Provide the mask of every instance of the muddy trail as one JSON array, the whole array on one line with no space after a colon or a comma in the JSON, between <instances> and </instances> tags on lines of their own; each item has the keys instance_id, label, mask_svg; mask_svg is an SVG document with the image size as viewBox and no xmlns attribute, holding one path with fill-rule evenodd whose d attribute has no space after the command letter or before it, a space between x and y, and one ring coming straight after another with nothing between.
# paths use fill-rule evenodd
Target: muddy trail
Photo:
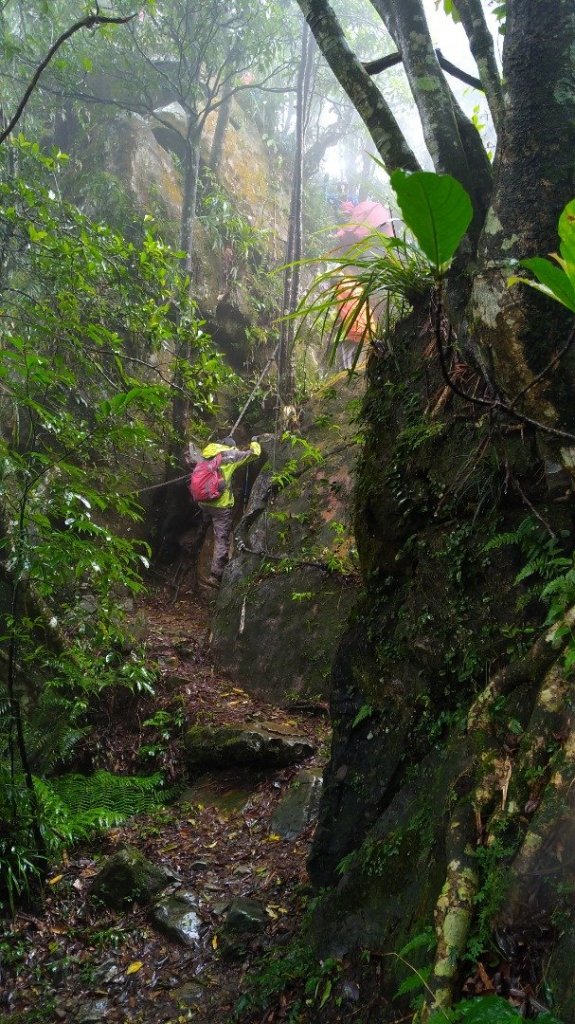
<instances>
[{"instance_id":1,"label":"muddy trail","mask_svg":"<svg viewBox=\"0 0 575 1024\"><path fill-rule=\"evenodd\" d=\"M141 603L136 613L150 664L160 674L154 696L131 697L117 692L99 709L96 729L85 752L83 770L103 769L128 774L162 771L174 800L137 816L80 847L70 849L61 863L52 865L41 897L19 911L0 937L0 1021L89 1023L104 1020L126 1024L194 1021L204 1024L234 1020L238 1004L244 1008L243 1020L289 1020L290 1000L278 995L276 1004L263 1007L249 992L265 951L285 946L297 937L310 896L305 867L314 822L302 826L298 836L287 838L274 829L274 813L302 767L319 773L326 756L328 737L327 709L319 705L275 707L253 698L214 668L209 649L209 607L187 595L175 603L169 591L158 591ZM197 936L188 946L162 933L151 921L149 907L136 901L117 911L92 898L90 888L104 859L126 847L135 847L145 858L178 876L169 891L192 893L197 911ZM317 752L303 763L277 770L231 768L190 777L184 761L183 734L191 725L239 725L261 725L278 734L297 734L311 740ZM230 941L225 928L232 909L256 905L258 922Z\"/></svg>"}]
</instances>

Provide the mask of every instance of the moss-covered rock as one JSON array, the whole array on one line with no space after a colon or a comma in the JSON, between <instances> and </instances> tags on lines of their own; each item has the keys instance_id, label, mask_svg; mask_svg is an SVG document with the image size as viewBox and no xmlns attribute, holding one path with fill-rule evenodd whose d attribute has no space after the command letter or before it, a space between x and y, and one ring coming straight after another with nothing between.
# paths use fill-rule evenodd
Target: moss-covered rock
<instances>
[{"instance_id":1,"label":"moss-covered rock","mask_svg":"<svg viewBox=\"0 0 575 1024\"><path fill-rule=\"evenodd\" d=\"M115 909L121 909L134 902L149 904L156 895L177 880L175 875L167 869L153 864L136 849L132 847L126 847L106 860L92 881L90 888L90 896Z\"/></svg>"},{"instance_id":2,"label":"moss-covered rock","mask_svg":"<svg viewBox=\"0 0 575 1024\"><path fill-rule=\"evenodd\" d=\"M352 523L352 497L356 457L358 450L356 417L363 389L363 378L359 377L350 385L344 373L318 392L306 408L301 435L267 447L268 460L254 486L246 512L236 531L236 554L225 574L212 621L212 645L219 663L247 689L281 703L291 694L326 694L331 666L348 615L357 597L359 579Z\"/></svg>"},{"instance_id":3,"label":"moss-covered rock","mask_svg":"<svg viewBox=\"0 0 575 1024\"><path fill-rule=\"evenodd\" d=\"M313 754L314 746L306 737L284 734L254 725L236 726L204 726L196 725L189 729L184 737L186 762L190 772L196 774L210 768L227 768L234 765L245 767L283 767L302 761Z\"/></svg>"},{"instance_id":4,"label":"moss-covered rock","mask_svg":"<svg viewBox=\"0 0 575 1024\"><path fill-rule=\"evenodd\" d=\"M510 934L519 934L523 926L516 906L531 904L533 891L546 891L544 918L553 919L552 888L526 874L514 897L511 883L522 857L522 839L529 840L529 821L558 743L569 733L567 693L558 711L550 702L545 674L558 656L544 639L531 650L545 612L537 597L554 560L562 553L559 537L572 544L572 516L547 488L544 448L508 424L486 423L468 403L454 403L415 314L397 329L394 345L395 362L371 359L364 411L365 441L358 467L355 533L366 586L339 647L332 675L331 709L334 732L309 868L315 886L327 889L314 916L313 933L321 954L339 956L365 948L383 954L384 993L391 998L400 980L394 956L412 937L437 930L438 958L433 984L450 986L471 925L474 951L489 943L489 928L498 917ZM558 980L571 950L571 936L558 945L552 961L558 991L566 1006L568 985ZM433 967L435 955L430 951L417 965ZM520 583L516 576L529 559L533 565ZM509 920L501 911L509 891ZM438 977L449 963L449 980ZM560 879L571 880L563 866Z\"/></svg>"}]
</instances>

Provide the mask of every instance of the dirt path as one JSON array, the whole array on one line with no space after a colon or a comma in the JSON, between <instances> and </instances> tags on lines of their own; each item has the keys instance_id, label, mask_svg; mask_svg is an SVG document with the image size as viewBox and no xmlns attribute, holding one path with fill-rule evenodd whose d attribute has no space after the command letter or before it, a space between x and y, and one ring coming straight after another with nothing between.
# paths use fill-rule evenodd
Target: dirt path
<instances>
[{"instance_id":1,"label":"dirt path","mask_svg":"<svg viewBox=\"0 0 575 1024\"><path fill-rule=\"evenodd\" d=\"M273 811L299 768L293 767L267 775L224 774L216 784L208 779L183 793L177 803L157 809L91 841L84 849L71 850L61 864L53 866L42 904L21 912L0 938L0 1015L28 1024L53 1021L87 1024L102 1020L132 1024L193 1021L204 1024L228 1021L257 959L267 950L296 936L308 895L305 866L312 826L293 841L283 840L269 828ZM189 598L173 604L168 593L156 593L137 612L151 663L159 667L160 679L154 698L128 699L120 692L99 709L97 734L85 752L86 767L133 773L163 769L169 783L184 778L181 736L186 724L272 722L278 731L287 730L314 738L320 752L305 766L319 766L324 755L328 724L322 710L279 709L252 698L215 669L210 659L208 610ZM184 888L197 895L202 923L199 945L190 949L165 938L151 926L146 909L138 906L121 913L93 906L86 893L100 858L126 845L133 845L152 860L177 872ZM266 910L266 929L248 941L242 958L230 959L222 954L221 928L229 903L238 896L257 899ZM252 1017L261 1021L261 1009Z\"/></svg>"}]
</instances>

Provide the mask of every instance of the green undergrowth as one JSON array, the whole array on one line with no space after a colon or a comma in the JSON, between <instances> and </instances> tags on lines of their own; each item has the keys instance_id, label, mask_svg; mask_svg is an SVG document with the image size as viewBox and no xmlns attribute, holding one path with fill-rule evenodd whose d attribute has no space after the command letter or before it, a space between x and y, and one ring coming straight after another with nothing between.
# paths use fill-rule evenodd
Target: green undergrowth
<instances>
[{"instance_id":1,"label":"green undergrowth","mask_svg":"<svg viewBox=\"0 0 575 1024\"><path fill-rule=\"evenodd\" d=\"M158 773L147 777L120 776L104 771L98 771L92 775L70 774L54 779L34 778L34 784L39 824L45 845L48 865L59 857L65 848L118 825L132 816L149 811L167 802L174 794L165 787L162 775ZM18 835L0 836L0 862L2 866L2 885L0 889L0 911L14 912L17 902L32 892L41 875L28 854L32 812L27 802L24 781L19 775L14 780L4 779L0 801L0 810L5 821L16 799L21 809L27 809L29 813L21 813ZM18 785L21 791L16 795L13 788Z\"/></svg>"},{"instance_id":2,"label":"green undergrowth","mask_svg":"<svg viewBox=\"0 0 575 1024\"><path fill-rule=\"evenodd\" d=\"M429 1024L508 1024L517 1024L518 1019L523 1019L521 1014L504 999L494 995L488 995L462 1001L452 1008L439 1010L433 1013L429 1020ZM559 1020L550 1014L546 1013L537 1017L538 1024L562 1024Z\"/></svg>"},{"instance_id":3,"label":"green undergrowth","mask_svg":"<svg viewBox=\"0 0 575 1024\"><path fill-rule=\"evenodd\" d=\"M317 1014L332 998L338 1006L342 1001L334 992L334 986L341 971L341 964L335 957L319 960L305 940L299 937L286 946L276 949L264 956L249 980L248 986L238 999L234 1011L234 1020L240 1022L257 1012L262 1013L281 1000L285 1007L286 1016L281 1018L289 1024L296 1024L309 1018L309 1013Z\"/></svg>"}]
</instances>

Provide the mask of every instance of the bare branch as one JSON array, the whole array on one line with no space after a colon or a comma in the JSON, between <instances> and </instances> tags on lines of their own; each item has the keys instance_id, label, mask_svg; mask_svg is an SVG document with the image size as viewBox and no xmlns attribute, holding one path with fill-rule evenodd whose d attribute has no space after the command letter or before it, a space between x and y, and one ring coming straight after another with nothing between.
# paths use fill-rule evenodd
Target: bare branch
<instances>
[{"instance_id":1,"label":"bare branch","mask_svg":"<svg viewBox=\"0 0 575 1024\"><path fill-rule=\"evenodd\" d=\"M439 63L442 68L454 77L460 80L464 83L481 91L485 91L482 81L478 78L463 71L449 61L442 53L440 49L436 48L435 52ZM390 68L402 63L402 56L398 51L368 62L363 62L363 66L369 75L376 75Z\"/></svg>"},{"instance_id":2,"label":"bare branch","mask_svg":"<svg viewBox=\"0 0 575 1024\"><path fill-rule=\"evenodd\" d=\"M504 103L502 86L494 48L493 38L486 22L481 0L458 0L457 7L464 29L468 38L471 51L476 63L496 129L501 125Z\"/></svg>"},{"instance_id":3,"label":"bare branch","mask_svg":"<svg viewBox=\"0 0 575 1024\"><path fill-rule=\"evenodd\" d=\"M107 24L126 24L134 18L136 14L123 17L110 17L96 13L87 16L73 24L61 35L49 49L45 57L36 70L29 83L14 115L4 130L0 134L0 145L9 136L19 121L30 98L43 72L49 64L56 53L66 41L83 28L91 28Z\"/></svg>"}]
</instances>

